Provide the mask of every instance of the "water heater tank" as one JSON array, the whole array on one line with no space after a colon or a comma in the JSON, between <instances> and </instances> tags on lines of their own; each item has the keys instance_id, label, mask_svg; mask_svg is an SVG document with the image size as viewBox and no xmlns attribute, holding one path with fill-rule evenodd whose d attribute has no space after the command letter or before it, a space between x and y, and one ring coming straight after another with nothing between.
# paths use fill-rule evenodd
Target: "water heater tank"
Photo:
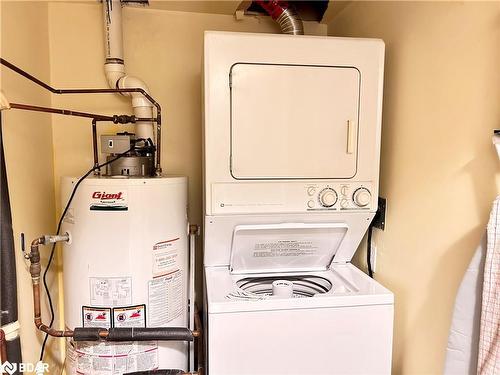
<instances>
[{"instance_id":1,"label":"water heater tank","mask_svg":"<svg viewBox=\"0 0 500 375\"><path fill-rule=\"evenodd\" d=\"M68 328L83 327L188 327L188 266L187 177L135 178L123 178L97 177L84 180L79 187L66 216L62 230L70 233L71 239L63 248L64 300L65 323ZM74 342L67 340L67 373L110 375L161 368L188 370L188 345L184 342ZM78 179L62 178L62 201L64 205Z\"/></svg>"}]
</instances>

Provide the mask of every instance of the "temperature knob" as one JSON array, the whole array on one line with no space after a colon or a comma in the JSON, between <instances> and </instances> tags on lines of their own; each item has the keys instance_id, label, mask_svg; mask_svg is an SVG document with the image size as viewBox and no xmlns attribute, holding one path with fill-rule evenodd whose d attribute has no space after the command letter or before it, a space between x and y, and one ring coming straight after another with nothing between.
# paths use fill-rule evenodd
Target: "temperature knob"
<instances>
[{"instance_id":1,"label":"temperature knob","mask_svg":"<svg viewBox=\"0 0 500 375\"><path fill-rule=\"evenodd\" d=\"M337 201L338 197L336 191L331 188L324 188L319 194L319 201L322 206L328 208L333 206Z\"/></svg>"},{"instance_id":2,"label":"temperature knob","mask_svg":"<svg viewBox=\"0 0 500 375\"><path fill-rule=\"evenodd\" d=\"M364 188L358 188L353 194L353 200L355 204L359 207L364 207L368 205L370 203L371 199L371 194L368 189Z\"/></svg>"}]
</instances>

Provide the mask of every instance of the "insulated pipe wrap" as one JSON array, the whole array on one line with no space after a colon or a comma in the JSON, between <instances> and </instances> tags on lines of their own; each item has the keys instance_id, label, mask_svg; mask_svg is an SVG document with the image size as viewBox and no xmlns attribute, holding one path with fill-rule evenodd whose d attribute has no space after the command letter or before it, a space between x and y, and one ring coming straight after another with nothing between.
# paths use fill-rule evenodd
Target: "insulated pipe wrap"
<instances>
[{"instance_id":1,"label":"insulated pipe wrap","mask_svg":"<svg viewBox=\"0 0 500 375\"><path fill-rule=\"evenodd\" d=\"M105 329L97 328L86 328L78 327L74 329L73 334L73 340L76 341L98 341L101 339L100 332L102 331L106 331Z\"/></svg>"},{"instance_id":2,"label":"insulated pipe wrap","mask_svg":"<svg viewBox=\"0 0 500 375\"><path fill-rule=\"evenodd\" d=\"M6 341L7 355L7 359L12 363L16 363L18 364L22 362L21 351L21 344L20 337L18 337L10 341ZM21 374L22 374L18 369L11 375L16 375Z\"/></svg>"},{"instance_id":3,"label":"insulated pipe wrap","mask_svg":"<svg viewBox=\"0 0 500 375\"><path fill-rule=\"evenodd\" d=\"M193 341L193 337L192 333L188 328L178 327L165 327L163 328L110 328L109 333L107 337L107 341L147 341L151 340L166 341Z\"/></svg>"}]
</instances>

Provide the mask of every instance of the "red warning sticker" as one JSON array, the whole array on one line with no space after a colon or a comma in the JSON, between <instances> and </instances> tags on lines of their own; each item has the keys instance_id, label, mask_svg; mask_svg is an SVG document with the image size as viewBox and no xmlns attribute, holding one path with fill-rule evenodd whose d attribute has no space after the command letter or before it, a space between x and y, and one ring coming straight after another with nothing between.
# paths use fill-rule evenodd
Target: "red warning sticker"
<instances>
[{"instance_id":1,"label":"red warning sticker","mask_svg":"<svg viewBox=\"0 0 500 375\"><path fill-rule=\"evenodd\" d=\"M101 308L85 306L82 306L82 319L83 327L104 328L111 328L111 308Z\"/></svg>"},{"instance_id":2,"label":"red warning sticker","mask_svg":"<svg viewBox=\"0 0 500 375\"><path fill-rule=\"evenodd\" d=\"M146 310L145 303L141 305L122 307L113 308L113 327L146 327Z\"/></svg>"}]
</instances>

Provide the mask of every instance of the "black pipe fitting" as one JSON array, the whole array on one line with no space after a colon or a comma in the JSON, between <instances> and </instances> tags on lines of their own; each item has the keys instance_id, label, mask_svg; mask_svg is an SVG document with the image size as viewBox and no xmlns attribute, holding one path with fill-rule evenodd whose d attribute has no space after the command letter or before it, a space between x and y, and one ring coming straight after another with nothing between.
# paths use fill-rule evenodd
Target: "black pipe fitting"
<instances>
[{"instance_id":1,"label":"black pipe fitting","mask_svg":"<svg viewBox=\"0 0 500 375\"><path fill-rule=\"evenodd\" d=\"M113 123L118 124L122 124L135 123L136 121L136 117L133 115L113 115Z\"/></svg>"}]
</instances>

